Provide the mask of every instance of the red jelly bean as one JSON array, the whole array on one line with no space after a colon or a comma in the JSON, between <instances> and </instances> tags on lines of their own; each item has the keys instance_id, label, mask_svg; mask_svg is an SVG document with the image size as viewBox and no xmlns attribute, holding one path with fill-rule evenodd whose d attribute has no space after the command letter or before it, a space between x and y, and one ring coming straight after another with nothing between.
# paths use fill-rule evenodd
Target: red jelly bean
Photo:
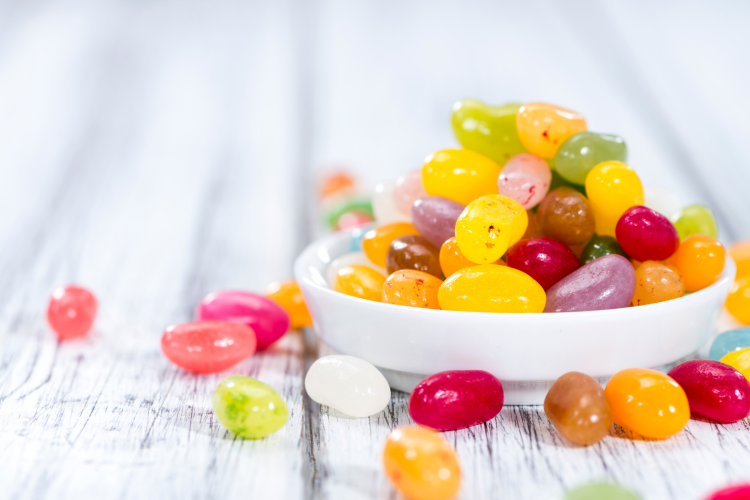
<instances>
[{"instance_id":1,"label":"red jelly bean","mask_svg":"<svg viewBox=\"0 0 750 500\"><path fill-rule=\"evenodd\" d=\"M664 260L671 256L677 249L679 245L679 237L677 231L670 221L664 215L644 206L635 206L626 210L619 220L615 229L617 241L626 253L632 258L640 261L653 260Z\"/></svg>"},{"instance_id":2,"label":"red jelly bean","mask_svg":"<svg viewBox=\"0 0 750 500\"><path fill-rule=\"evenodd\" d=\"M569 247L560 241L548 238L532 238L519 241L508 250L506 257L508 266L526 273L539 283L546 291L556 283L576 270L581 266L579 260Z\"/></svg>"},{"instance_id":3,"label":"red jelly bean","mask_svg":"<svg viewBox=\"0 0 750 500\"><path fill-rule=\"evenodd\" d=\"M284 335L289 328L290 318L287 312L277 304L266 297L249 292L237 291L218 291L210 294L203 298L198 307L197 316L198 320L218 320L244 324L250 327L255 332L258 350L265 349Z\"/></svg>"},{"instance_id":4,"label":"red jelly bean","mask_svg":"<svg viewBox=\"0 0 750 500\"><path fill-rule=\"evenodd\" d=\"M497 415L503 407L504 395L502 386L499 380L488 372L477 370L468 370L464 371L447 371L430 376L419 383L412 393L409 400L409 412L415 423L440 431L461 429L489 421Z\"/></svg>"},{"instance_id":5,"label":"red jelly bean","mask_svg":"<svg viewBox=\"0 0 750 500\"><path fill-rule=\"evenodd\" d=\"M198 321L171 326L164 332L161 342L161 347L164 354L171 362L186 370L199 373L211 373L225 370L252 355L256 348L256 338L253 330L245 325L220 321Z\"/></svg>"},{"instance_id":6,"label":"red jelly bean","mask_svg":"<svg viewBox=\"0 0 750 500\"><path fill-rule=\"evenodd\" d=\"M742 484L739 485L728 487L715 492L704 500L750 500L750 484Z\"/></svg>"},{"instance_id":7,"label":"red jelly bean","mask_svg":"<svg viewBox=\"0 0 750 500\"><path fill-rule=\"evenodd\" d=\"M750 414L750 383L740 372L728 365L717 361L700 359L686 361L676 366L668 373L683 389L687 396L691 412L724 423L732 423L743 419Z\"/></svg>"},{"instance_id":8,"label":"red jelly bean","mask_svg":"<svg viewBox=\"0 0 750 500\"><path fill-rule=\"evenodd\" d=\"M69 339L85 335L92 328L97 312L97 300L91 292L84 288L72 285L58 288L52 293L47 312L47 319L50 326L57 336L62 340Z\"/></svg>"}]
</instances>

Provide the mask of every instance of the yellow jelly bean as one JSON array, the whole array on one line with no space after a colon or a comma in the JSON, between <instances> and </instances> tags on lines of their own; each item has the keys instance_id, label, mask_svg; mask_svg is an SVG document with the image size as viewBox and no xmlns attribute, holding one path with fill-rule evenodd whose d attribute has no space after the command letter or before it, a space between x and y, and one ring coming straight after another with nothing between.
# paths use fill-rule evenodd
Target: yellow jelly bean
<instances>
[{"instance_id":1,"label":"yellow jelly bean","mask_svg":"<svg viewBox=\"0 0 750 500\"><path fill-rule=\"evenodd\" d=\"M362 249L371 262L380 267L386 268L386 257L391 243L397 238L408 235L417 235L418 233L412 224L400 222L383 225L369 231L364 236L362 242Z\"/></svg>"},{"instance_id":2,"label":"yellow jelly bean","mask_svg":"<svg viewBox=\"0 0 750 500\"><path fill-rule=\"evenodd\" d=\"M644 204L644 195L641 181L633 169L624 163L615 161L608 161L595 166L587 175L585 183L586 192L594 211L596 223L596 234L615 236L615 226L622 215L629 207Z\"/></svg>"},{"instance_id":3,"label":"yellow jelly bean","mask_svg":"<svg viewBox=\"0 0 750 500\"><path fill-rule=\"evenodd\" d=\"M518 135L521 142L528 151L543 158L554 158L558 148L571 136L587 130L587 125L585 120L580 114L554 105L542 103L530 103L521 107L517 114L517 123Z\"/></svg>"},{"instance_id":4,"label":"yellow jelly bean","mask_svg":"<svg viewBox=\"0 0 750 500\"><path fill-rule=\"evenodd\" d=\"M344 294L364 299L378 302L382 302L382 290L386 277L374 270L366 266L356 265L342 268L338 272L334 284L334 290Z\"/></svg>"},{"instance_id":5,"label":"yellow jelly bean","mask_svg":"<svg viewBox=\"0 0 750 500\"><path fill-rule=\"evenodd\" d=\"M725 305L730 314L744 325L750 325L750 276L746 276L735 281L730 289Z\"/></svg>"},{"instance_id":6,"label":"yellow jelly bean","mask_svg":"<svg viewBox=\"0 0 750 500\"><path fill-rule=\"evenodd\" d=\"M427 157L423 166L422 173L424 188L429 195L444 197L465 205L485 194L498 194L497 181L502 168L490 159L474 151L449 149L439 151Z\"/></svg>"},{"instance_id":7,"label":"yellow jelly bean","mask_svg":"<svg viewBox=\"0 0 750 500\"><path fill-rule=\"evenodd\" d=\"M720 359L721 362L731 366L741 373L750 381L750 348L730 352Z\"/></svg>"},{"instance_id":8,"label":"yellow jelly bean","mask_svg":"<svg viewBox=\"0 0 750 500\"><path fill-rule=\"evenodd\" d=\"M546 296L543 288L530 276L513 268L490 264L460 269L444 281L438 292L438 299L440 307L445 310L484 312L515 313L541 313L544 309L546 302Z\"/></svg>"},{"instance_id":9,"label":"yellow jelly bean","mask_svg":"<svg viewBox=\"0 0 750 500\"><path fill-rule=\"evenodd\" d=\"M459 249L467 259L478 264L487 264L495 262L503 256L509 247L521 239L528 227L528 215L520 203L508 197L500 195L487 195L472 201L460 215L456 223L456 238Z\"/></svg>"}]
</instances>

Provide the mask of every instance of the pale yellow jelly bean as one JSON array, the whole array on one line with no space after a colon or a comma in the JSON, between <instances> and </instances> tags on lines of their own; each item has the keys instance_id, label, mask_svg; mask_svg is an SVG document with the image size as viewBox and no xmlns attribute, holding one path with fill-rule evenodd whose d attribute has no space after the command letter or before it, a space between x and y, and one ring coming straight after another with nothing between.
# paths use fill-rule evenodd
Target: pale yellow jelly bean
<instances>
[{"instance_id":1,"label":"pale yellow jelly bean","mask_svg":"<svg viewBox=\"0 0 750 500\"><path fill-rule=\"evenodd\" d=\"M438 299L440 307L445 310L480 312L521 313L539 313L543 311L546 303L546 295L541 285L528 275L510 267L488 264L461 269L444 281L438 292Z\"/></svg>"},{"instance_id":2,"label":"pale yellow jelly bean","mask_svg":"<svg viewBox=\"0 0 750 500\"><path fill-rule=\"evenodd\" d=\"M458 246L465 257L476 264L489 264L495 262L503 256L509 247L522 238L528 225L528 215L520 203L508 197L501 195L486 195L472 202L463 210L456 223L456 238Z\"/></svg>"}]
</instances>

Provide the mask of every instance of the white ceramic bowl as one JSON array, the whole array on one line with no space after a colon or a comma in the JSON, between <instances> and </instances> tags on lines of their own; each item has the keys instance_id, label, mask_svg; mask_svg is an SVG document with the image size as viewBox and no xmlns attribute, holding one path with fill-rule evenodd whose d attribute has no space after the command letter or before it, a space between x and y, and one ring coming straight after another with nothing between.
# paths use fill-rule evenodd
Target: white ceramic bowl
<instances>
[{"instance_id":1,"label":"white ceramic bowl","mask_svg":"<svg viewBox=\"0 0 750 500\"><path fill-rule=\"evenodd\" d=\"M684 358L695 352L708 340L735 275L735 263L728 257L723 275L717 282L703 290L678 299L652 305L602 311L544 314L479 313L422 309L372 302L334 292L324 279L326 267L333 259L351 251L351 234L344 232L325 237L309 245L295 261L295 276L302 290L319 338L335 351L364 359L381 369L393 388L409 392L424 377L446 370L479 369L491 372L503 382L506 404L542 404L548 388L555 379L569 371L580 371L603 380L620 370L632 367L659 368Z\"/></svg>"}]
</instances>

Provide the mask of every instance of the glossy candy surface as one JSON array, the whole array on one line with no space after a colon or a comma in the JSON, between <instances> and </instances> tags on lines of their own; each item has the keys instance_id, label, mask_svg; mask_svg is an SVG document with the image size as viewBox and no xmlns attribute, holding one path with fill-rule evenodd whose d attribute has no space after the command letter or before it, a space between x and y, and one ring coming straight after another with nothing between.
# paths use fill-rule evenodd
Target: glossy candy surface
<instances>
[{"instance_id":1,"label":"glossy candy surface","mask_svg":"<svg viewBox=\"0 0 750 500\"><path fill-rule=\"evenodd\" d=\"M261 295L242 291L217 291L209 294L202 299L197 309L196 314L198 320L217 320L243 324L249 326L255 334L258 350L265 349L284 335L290 327L290 318L288 313L275 302Z\"/></svg>"},{"instance_id":2,"label":"glossy candy surface","mask_svg":"<svg viewBox=\"0 0 750 500\"><path fill-rule=\"evenodd\" d=\"M295 280L288 280L271 283L266 289L265 293L268 298L274 301L282 307L290 315L291 328L296 329L312 325L312 321L301 291Z\"/></svg>"},{"instance_id":3,"label":"glossy candy surface","mask_svg":"<svg viewBox=\"0 0 750 500\"><path fill-rule=\"evenodd\" d=\"M53 292L48 305L46 317L49 325L53 331L61 340L65 340L82 336L90 331L94 323L96 317L98 306L95 296L87 289L73 285L57 288Z\"/></svg>"},{"instance_id":4,"label":"glossy candy surface","mask_svg":"<svg viewBox=\"0 0 750 500\"><path fill-rule=\"evenodd\" d=\"M735 243L729 248L729 253L733 260L735 261L737 269L736 275L736 279L738 279L750 276L750 241L740 241Z\"/></svg>"},{"instance_id":5,"label":"glossy candy surface","mask_svg":"<svg viewBox=\"0 0 750 500\"><path fill-rule=\"evenodd\" d=\"M614 237L606 235L594 235L584 248L580 256L580 262L582 266L594 260L603 256L613 254L620 255L627 258L627 255Z\"/></svg>"},{"instance_id":6,"label":"glossy candy surface","mask_svg":"<svg viewBox=\"0 0 750 500\"><path fill-rule=\"evenodd\" d=\"M608 435L612 423L611 408L605 396L604 390L596 380L585 374L578 372L568 372L557 379L551 387L544 401L544 412L557 431L573 443L585 446L596 443Z\"/></svg>"},{"instance_id":7,"label":"glossy candy surface","mask_svg":"<svg viewBox=\"0 0 750 500\"><path fill-rule=\"evenodd\" d=\"M388 436L383 453L383 462L386 476L396 489L409 500L449 500L455 497L458 492L461 481L461 471L455 454L448 442L440 435L428 429L417 427L401 427L396 429Z\"/></svg>"},{"instance_id":8,"label":"glossy candy surface","mask_svg":"<svg viewBox=\"0 0 750 500\"><path fill-rule=\"evenodd\" d=\"M721 243L705 235L693 235L682 241L674 255L670 258L668 263L675 266L681 275L687 291L692 292L700 290L714 283L724 270L726 251Z\"/></svg>"},{"instance_id":9,"label":"glossy candy surface","mask_svg":"<svg viewBox=\"0 0 750 500\"><path fill-rule=\"evenodd\" d=\"M461 213L456 223L456 239L462 253L471 261L480 264L488 264L496 261L502 257L510 246L519 241L526 230L528 223L528 217L527 213L518 202L502 195L488 195L473 201Z\"/></svg>"},{"instance_id":10,"label":"glossy candy surface","mask_svg":"<svg viewBox=\"0 0 750 500\"><path fill-rule=\"evenodd\" d=\"M527 210L537 205L547 193L551 180L550 168L544 160L537 156L527 153L521 153L512 157L504 167L497 181L500 194L511 198L517 201Z\"/></svg>"},{"instance_id":11,"label":"glossy candy surface","mask_svg":"<svg viewBox=\"0 0 750 500\"><path fill-rule=\"evenodd\" d=\"M750 380L750 348L746 348L738 351L734 351L727 354L719 361L729 365L737 370L749 380Z\"/></svg>"},{"instance_id":12,"label":"glossy candy surface","mask_svg":"<svg viewBox=\"0 0 750 500\"><path fill-rule=\"evenodd\" d=\"M543 103L529 103L520 108L517 115L517 128L520 141L529 152L544 158L554 158L559 147L570 137L580 132L586 131L587 127L585 120L580 114L554 105Z\"/></svg>"},{"instance_id":13,"label":"glossy candy surface","mask_svg":"<svg viewBox=\"0 0 750 500\"><path fill-rule=\"evenodd\" d=\"M750 483L747 484L735 485L721 489L713 493L704 499L707 500L746 500L750 499Z\"/></svg>"},{"instance_id":14,"label":"glossy candy surface","mask_svg":"<svg viewBox=\"0 0 750 500\"><path fill-rule=\"evenodd\" d=\"M563 186L551 191L541 202L536 215L536 220L543 234L548 237L553 238L568 245L578 245L586 243L593 235L596 227L593 210L588 200L580 193L572 188Z\"/></svg>"},{"instance_id":15,"label":"glossy candy surface","mask_svg":"<svg viewBox=\"0 0 750 500\"><path fill-rule=\"evenodd\" d=\"M351 252L341 256L331 262L326 269L326 280L331 288L334 288L335 283L338 273L338 271L345 267L359 265L369 267L384 276L388 273L384 267L377 266L371 262L363 252Z\"/></svg>"},{"instance_id":16,"label":"glossy candy surface","mask_svg":"<svg viewBox=\"0 0 750 500\"><path fill-rule=\"evenodd\" d=\"M220 423L239 437L250 439L258 439L263 438L281 429L289 419L289 411L284 401L274 389L266 384L255 379L241 375L231 375L223 380L216 389L213 396L213 411Z\"/></svg>"},{"instance_id":17,"label":"glossy candy surface","mask_svg":"<svg viewBox=\"0 0 750 500\"><path fill-rule=\"evenodd\" d=\"M682 202L678 196L670 191L659 187L652 186L644 188L644 192L645 206L654 210L671 219L674 214L678 212L683 205Z\"/></svg>"},{"instance_id":18,"label":"glossy candy surface","mask_svg":"<svg viewBox=\"0 0 750 500\"><path fill-rule=\"evenodd\" d=\"M696 204L685 207L672 215L672 221L678 232L681 241L689 236L698 234L708 236L714 239L718 238L718 231L716 221L712 211L708 207Z\"/></svg>"},{"instance_id":19,"label":"glossy candy surface","mask_svg":"<svg viewBox=\"0 0 750 500\"><path fill-rule=\"evenodd\" d=\"M376 185L374 194L372 200L372 208L375 220L380 224L387 224L397 222L410 222L409 212L405 214L398 210L395 201L395 184L389 182Z\"/></svg>"},{"instance_id":20,"label":"glossy candy surface","mask_svg":"<svg viewBox=\"0 0 750 500\"><path fill-rule=\"evenodd\" d=\"M688 399L691 412L724 423L732 423L743 419L750 414L750 382L737 370L721 362L701 359L697 359L684 362L676 366L668 373L684 390Z\"/></svg>"},{"instance_id":21,"label":"glossy candy surface","mask_svg":"<svg viewBox=\"0 0 750 500\"><path fill-rule=\"evenodd\" d=\"M411 269L425 272L438 278L442 278L442 272L439 260L439 250L434 246L425 238L419 235L407 235L395 239L391 244L386 257L386 269L389 274L401 269Z\"/></svg>"},{"instance_id":22,"label":"glossy candy surface","mask_svg":"<svg viewBox=\"0 0 750 500\"><path fill-rule=\"evenodd\" d=\"M360 265L352 265L340 269L337 274L334 284L333 289L340 293L367 300L379 302L382 300L382 287L385 280L385 276L369 267Z\"/></svg>"},{"instance_id":23,"label":"glossy candy surface","mask_svg":"<svg viewBox=\"0 0 750 500\"><path fill-rule=\"evenodd\" d=\"M479 370L457 370L437 373L421 381L412 392L409 399L409 413L415 423L435 430L442 431L461 429L486 422L494 418L502 410L504 398L503 388L499 380L488 372Z\"/></svg>"},{"instance_id":24,"label":"glossy candy surface","mask_svg":"<svg viewBox=\"0 0 750 500\"><path fill-rule=\"evenodd\" d=\"M676 230L665 216L651 209L641 205L628 208L617 222L616 229L617 241L625 252L631 257L639 261L654 260L664 260L671 256L676 250L680 241Z\"/></svg>"},{"instance_id":25,"label":"glossy candy surface","mask_svg":"<svg viewBox=\"0 0 750 500\"><path fill-rule=\"evenodd\" d=\"M731 352L738 351L743 349L750 348L750 328L742 328L721 333L713 341L710 350L709 359L718 361Z\"/></svg>"},{"instance_id":26,"label":"glossy candy surface","mask_svg":"<svg viewBox=\"0 0 750 500\"><path fill-rule=\"evenodd\" d=\"M363 251L375 266L385 267L386 257L389 248L392 241L399 237L411 234L417 234L417 231L413 225L405 222L397 222L383 225L368 231L364 236L362 242L362 247Z\"/></svg>"},{"instance_id":27,"label":"glossy candy surface","mask_svg":"<svg viewBox=\"0 0 750 500\"><path fill-rule=\"evenodd\" d=\"M643 204L644 196L641 182L634 170L624 163L613 161L600 164L593 168L587 176L585 184L586 192L593 209L596 222L596 232L601 235L607 235L614 236L616 225L623 213L630 207Z\"/></svg>"},{"instance_id":28,"label":"glossy candy surface","mask_svg":"<svg viewBox=\"0 0 750 500\"><path fill-rule=\"evenodd\" d=\"M305 378L305 389L310 398L320 404L329 406L347 415L354 417L367 417L381 412L390 402L391 394L390 387L384 376L371 364L359 358L345 355L329 355L317 359L309 369Z\"/></svg>"},{"instance_id":29,"label":"glossy candy surface","mask_svg":"<svg viewBox=\"0 0 750 500\"><path fill-rule=\"evenodd\" d=\"M561 280L547 291L547 300L544 312L569 312L602 310L629 307L635 291L636 281L636 274L630 262L622 256L613 254L604 256L592 261Z\"/></svg>"},{"instance_id":30,"label":"glossy candy surface","mask_svg":"<svg viewBox=\"0 0 750 500\"><path fill-rule=\"evenodd\" d=\"M639 500L639 497L635 495L631 492L617 485L608 483L592 483L573 489L564 496L563 500Z\"/></svg>"},{"instance_id":31,"label":"glossy candy surface","mask_svg":"<svg viewBox=\"0 0 750 500\"><path fill-rule=\"evenodd\" d=\"M529 275L541 285L545 291L556 283L576 270L580 267L578 257L564 244L559 241L548 238L532 238L519 241L508 250L506 257L507 265Z\"/></svg>"},{"instance_id":32,"label":"glossy candy surface","mask_svg":"<svg viewBox=\"0 0 750 500\"><path fill-rule=\"evenodd\" d=\"M539 284L526 274L508 267L490 264L465 268L458 271L445 280L438 293L440 307L445 310L510 313L543 312L546 300L544 290Z\"/></svg>"},{"instance_id":33,"label":"glossy candy surface","mask_svg":"<svg viewBox=\"0 0 750 500\"><path fill-rule=\"evenodd\" d=\"M197 321L168 327L163 334L161 341L161 348L164 355L173 363L183 369L197 373L211 373L224 370L251 356L256 350L256 336L251 328L243 324L220 321Z\"/></svg>"},{"instance_id":34,"label":"glossy candy surface","mask_svg":"<svg viewBox=\"0 0 750 500\"><path fill-rule=\"evenodd\" d=\"M422 170L422 176L425 190L429 195L447 198L464 205L482 196L490 194L497 194L497 179L501 170L499 165L485 156L470 150L457 150L441 150L427 157Z\"/></svg>"},{"instance_id":35,"label":"glossy candy surface","mask_svg":"<svg viewBox=\"0 0 750 500\"><path fill-rule=\"evenodd\" d=\"M434 276L421 271L405 269L392 273L386 280L383 286L382 302L397 305L434 309L440 309L438 298L438 291L443 282Z\"/></svg>"},{"instance_id":36,"label":"glossy candy surface","mask_svg":"<svg viewBox=\"0 0 750 500\"><path fill-rule=\"evenodd\" d=\"M685 292L685 286L679 273L675 267L659 261L649 261L642 262L636 270L636 287L632 303L635 306L639 306L657 303L678 298L683 296Z\"/></svg>"},{"instance_id":37,"label":"glossy candy surface","mask_svg":"<svg viewBox=\"0 0 750 500\"><path fill-rule=\"evenodd\" d=\"M422 177L422 168L411 171L399 177L396 181L393 196L394 203L397 210L404 215L410 218L412 207L415 201L428 195L424 188Z\"/></svg>"},{"instance_id":38,"label":"glossy candy surface","mask_svg":"<svg viewBox=\"0 0 750 500\"><path fill-rule=\"evenodd\" d=\"M750 325L750 276L746 276L736 280L730 289L725 305L729 313L742 324L746 325Z\"/></svg>"},{"instance_id":39,"label":"glossy candy surface","mask_svg":"<svg viewBox=\"0 0 750 500\"><path fill-rule=\"evenodd\" d=\"M570 137L560 146L555 156L555 168L562 177L571 182L580 185L584 185L588 172L595 166L606 161L614 161L627 162L627 147L623 139L617 135L588 132L581 132Z\"/></svg>"},{"instance_id":40,"label":"glossy candy surface","mask_svg":"<svg viewBox=\"0 0 750 500\"><path fill-rule=\"evenodd\" d=\"M482 154L492 159L502 167L512 156L526 151L521 143L517 133L516 116L521 105L514 103L492 107L475 100L463 100L454 104L451 121L454 134L459 143L465 148Z\"/></svg>"},{"instance_id":41,"label":"glossy candy surface","mask_svg":"<svg viewBox=\"0 0 750 500\"><path fill-rule=\"evenodd\" d=\"M438 196L429 196L416 200L412 207L412 218L414 226L420 235L428 239L435 247L440 248L445 241L455 236L455 232L456 222L465 207L457 202Z\"/></svg>"},{"instance_id":42,"label":"glossy candy surface","mask_svg":"<svg viewBox=\"0 0 750 500\"><path fill-rule=\"evenodd\" d=\"M690 409L685 391L670 377L655 370L639 368L633 368L619 371L608 382L604 391L612 408L614 422L624 428L649 438L664 439L680 432L687 424L690 418Z\"/></svg>"},{"instance_id":43,"label":"glossy candy surface","mask_svg":"<svg viewBox=\"0 0 750 500\"><path fill-rule=\"evenodd\" d=\"M455 237L454 237L447 240L442 246L440 250L439 257L441 268L445 277L448 277L459 270L468 267L475 266L476 264L467 259L460 250ZM501 259L492 264L501 265L508 265Z\"/></svg>"}]
</instances>

